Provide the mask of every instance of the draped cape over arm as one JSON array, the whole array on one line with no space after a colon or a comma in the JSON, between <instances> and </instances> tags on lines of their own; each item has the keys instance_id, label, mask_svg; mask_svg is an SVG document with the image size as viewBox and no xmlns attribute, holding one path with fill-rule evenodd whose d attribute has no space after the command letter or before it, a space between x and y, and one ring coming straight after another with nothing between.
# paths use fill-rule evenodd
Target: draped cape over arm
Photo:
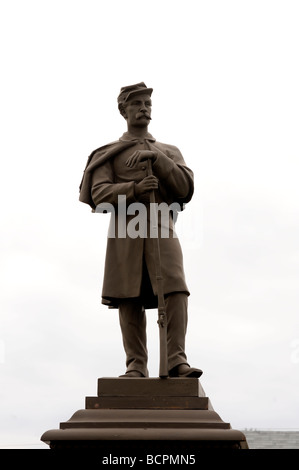
<instances>
[{"instance_id":1,"label":"draped cape over arm","mask_svg":"<svg viewBox=\"0 0 299 470\"><path fill-rule=\"evenodd\" d=\"M94 170L116 155L123 150L135 144L134 140L125 142L119 140L101 147L93 151L88 158L87 162L82 178L79 188L80 193L79 198L80 201L89 205L94 210L96 206L93 200L91 195L92 183L92 175Z\"/></svg>"},{"instance_id":2,"label":"draped cape over arm","mask_svg":"<svg viewBox=\"0 0 299 470\"><path fill-rule=\"evenodd\" d=\"M113 159L117 154L130 147L133 147L138 139L129 139L127 133L126 133L117 141L112 142L93 151L88 158L79 188L80 193L79 198L80 201L89 205L92 209L94 211L96 207L91 195L92 183L92 175L95 169L99 167L110 159ZM159 143L149 134L148 144L151 149L154 150L158 149L167 155L181 170L188 177L190 189L187 196L182 199L184 200L178 200L183 210L183 205L191 200L194 191L193 172L187 167L179 150L175 146Z\"/></svg>"}]
</instances>

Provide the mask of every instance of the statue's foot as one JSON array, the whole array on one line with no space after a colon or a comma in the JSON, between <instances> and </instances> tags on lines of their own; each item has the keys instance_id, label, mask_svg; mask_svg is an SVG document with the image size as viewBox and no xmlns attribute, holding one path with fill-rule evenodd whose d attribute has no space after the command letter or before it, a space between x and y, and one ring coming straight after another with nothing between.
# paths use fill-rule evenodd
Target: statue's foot
<instances>
[{"instance_id":1,"label":"statue's foot","mask_svg":"<svg viewBox=\"0 0 299 470\"><path fill-rule=\"evenodd\" d=\"M137 377L141 378L145 376L141 373L141 372L133 370L132 371L128 371L123 375L118 376L120 377L124 377L128 378L133 377Z\"/></svg>"},{"instance_id":2,"label":"statue's foot","mask_svg":"<svg viewBox=\"0 0 299 470\"><path fill-rule=\"evenodd\" d=\"M183 377L198 378L202 375L203 371L199 369L188 366L190 365L184 364L180 364L169 371L169 377Z\"/></svg>"}]
</instances>

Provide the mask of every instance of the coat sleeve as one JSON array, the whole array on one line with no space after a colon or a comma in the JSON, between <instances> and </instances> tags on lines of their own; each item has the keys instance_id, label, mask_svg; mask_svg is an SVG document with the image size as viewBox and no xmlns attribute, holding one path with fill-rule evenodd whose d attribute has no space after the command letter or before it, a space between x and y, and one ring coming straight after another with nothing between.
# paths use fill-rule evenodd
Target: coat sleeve
<instances>
[{"instance_id":1,"label":"coat sleeve","mask_svg":"<svg viewBox=\"0 0 299 470\"><path fill-rule=\"evenodd\" d=\"M118 202L118 196L122 195L126 196L126 203L129 204L136 201L135 196L134 190L135 184L134 182L122 183L114 183L114 176L113 167L111 161L108 161L103 164L94 170L92 176L91 189L91 193L93 201L96 206L102 203L107 203L112 204L116 209Z\"/></svg>"},{"instance_id":2,"label":"coat sleeve","mask_svg":"<svg viewBox=\"0 0 299 470\"><path fill-rule=\"evenodd\" d=\"M174 199L184 203L189 202L194 192L194 178L192 170L188 168L180 151L176 146L168 146L162 150L156 145L154 150L158 150L158 157L153 165L153 171L162 183L165 188L172 193Z\"/></svg>"}]
</instances>

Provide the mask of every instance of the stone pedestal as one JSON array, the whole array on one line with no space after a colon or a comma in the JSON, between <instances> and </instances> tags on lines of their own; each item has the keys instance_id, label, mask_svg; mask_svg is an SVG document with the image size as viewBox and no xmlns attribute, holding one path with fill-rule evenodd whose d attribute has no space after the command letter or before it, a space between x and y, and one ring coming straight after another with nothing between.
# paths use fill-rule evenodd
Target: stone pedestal
<instances>
[{"instance_id":1,"label":"stone pedestal","mask_svg":"<svg viewBox=\"0 0 299 470\"><path fill-rule=\"evenodd\" d=\"M242 432L232 429L230 424L222 421L219 415L215 412L198 379L194 378L99 378L98 383L98 397L86 397L86 408L74 413L68 421L60 423L60 429L46 431L40 439L53 449L70 448L85 448L102 450L107 454L119 452L147 452L172 453L192 452L205 448L225 448L244 449L248 448L245 436Z\"/></svg>"}]
</instances>

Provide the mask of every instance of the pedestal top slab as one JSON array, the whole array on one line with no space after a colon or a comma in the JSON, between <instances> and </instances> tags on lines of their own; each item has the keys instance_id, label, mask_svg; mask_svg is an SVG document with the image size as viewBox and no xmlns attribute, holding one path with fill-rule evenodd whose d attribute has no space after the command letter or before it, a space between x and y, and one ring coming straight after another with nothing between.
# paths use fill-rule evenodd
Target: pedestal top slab
<instances>
[{"instance_id":1,"label":"pedestal top slab","mask_svg":"<svg viewBox=\"0 0 299 470\"><path fill-rule=\"evenodd\" d=\"M107 378L98 378L98 396L115 396L119 397L124 396L161 396L194 397L206 397L205 393L198 379L194 378L127 378L123 377L115 378Z\"/></svg>"}]
</instances>

